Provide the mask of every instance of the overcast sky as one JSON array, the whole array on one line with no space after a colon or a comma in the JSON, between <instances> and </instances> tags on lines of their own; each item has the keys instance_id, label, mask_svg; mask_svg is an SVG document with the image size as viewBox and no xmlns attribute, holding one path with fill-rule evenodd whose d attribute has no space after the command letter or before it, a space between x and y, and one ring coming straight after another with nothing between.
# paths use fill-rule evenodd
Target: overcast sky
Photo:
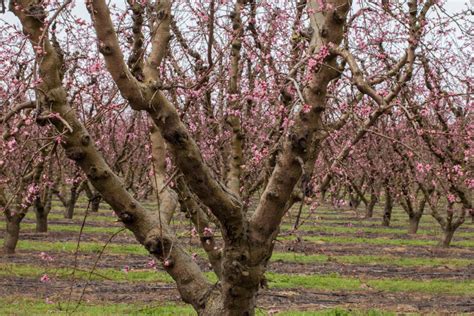
<instances>
[{"instance_id":1,"label":"overcast sky","mask_svg":"<svg viewBox=\"0 0 474 316\"><path fill-rule=\"evenodd\" d=\"M447 0L445 5L446 11L452 14L453 13L465 10L469 3L469 7L474 9L474 0ZM77 16L86 20L89 21L89 15L85 7L84 1L76 0L76 6L73 11ZM4 14L0 14L0 20L3 20L9 23L19 23L17 19L10 11ZM110 0L109 3L114 3L118 6L124 8L126 1L124 0ZM8 3L8 0L4 1Z\"/></svg>"}]
</instances>

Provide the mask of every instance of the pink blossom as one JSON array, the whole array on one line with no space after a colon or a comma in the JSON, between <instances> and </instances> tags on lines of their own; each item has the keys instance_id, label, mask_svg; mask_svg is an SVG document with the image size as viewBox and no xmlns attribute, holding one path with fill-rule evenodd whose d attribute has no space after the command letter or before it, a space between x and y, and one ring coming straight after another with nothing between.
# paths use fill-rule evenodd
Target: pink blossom
<instances>
[{"instance_id":1,"label":"pink blossom","mask_svg":"<svg viewBox=\"0 0 474 316\"><path fill-rule=\"evenodd\" d=\"M447 198L450 203L454 203L456 199L456 197L452 194L451 193L447 195Z\"/></svg>"},{"instance_id":2,"label":"pink blossom","mask_svg":"<svg viewBox=\"0 0 474 316\"><path fill-rule=\"evenodd\" d=\"M46 283L51 281L50 277L46 274L44 274L40 279L41 282Z\"/></svg>"},{"instance_id":3,"label":"pink blossom","mask_svg":"<svg viewBox=\"0 0 474 316\"><path fill-rule=\"evenodd\" d=\"M212 229L207 227L205 227L204 230L203 235L207 237L210 237L214 235L212 234L214 234Z\"/></svg>"},{"instance_id":4,"label":"pink blossom","mask_svg":"<svg viewBox=\"0 0 474 316\"><path fill-rule=\"evenodd\" d=\"M40 255L41 260L45 261L49 261L50 262L54 260L53 257L44 252L41 252Z\"/></svg>"},{"instance_id":5,"label":"pink blossom","mask_svg":"<svg viewBox=\"0 0 474 316\"><path fill-rule=\"evenodd\" d=\"M305 103L302 108L302 112L305 113L309 113L311 109L311 106L309 104Z\"/></svg>"},{"instance_id":6,"label":"pink blossom","mask_svg":"<svg viewBox=\"0 0 474 316\"><path fill-rule=\"evenodd\" d=\"M146 265L148 268L155 268L156 266L156 261L153 259L152 259L148 261Z\"/></svg>"}]
</instances>

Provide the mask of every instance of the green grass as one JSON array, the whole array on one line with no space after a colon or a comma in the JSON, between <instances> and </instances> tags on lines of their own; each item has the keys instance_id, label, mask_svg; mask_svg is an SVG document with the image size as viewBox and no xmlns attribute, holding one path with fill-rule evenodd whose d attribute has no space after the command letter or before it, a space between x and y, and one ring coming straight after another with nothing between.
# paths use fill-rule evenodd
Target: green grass
<instances>
[{"instance_id":1,"label":"green grass","mask_svg":"<svg viewBox=\"0 0 474 316\"><path fill-rule=\"evenodd\" d=\"M197 315L190 306L169 304L158 306L151 306L136 304L103 304L101 305L81 304L77 310L73 315L88 315L92 316L113 315L157 315L168 316L175 315L192 316ZM4 298L0 299L0 314L3 315L54 315L66 315L67 302L55 302L52 297L52 304L47 304L46 300L42 301L33 299L28 299L14 297L10 298ZM69 308L70 311L75 308L77 302L71 301Z\"/></svg>"},{"instance_id":2,"label":"green grass","mask_svg":"<svg viewBox=\"0 0 474 316\"><path fill-rule=\"evenodd\" d=\"M335 243L338 244L357 244L374 245L397 246L435 246L439 244L439 240L427 240L405 239L394 239L384 236L385 237L369 238L356 237L344 236L302 236L302 239L306 241L313 242ZM474 247L474 239L470 240L455 241L451 243L452 246L465 247ZM287 240L292 240L296 237L290 236L283 236L278 239Z\"/></svg>"},{"instance_id":3,"label":"green grass","mask_svg":"<svg viewBox=\"0 0 474 316\"><path fill-rule=\"evenodd\" d=\"M68 252L72 253L76 252L77 242L45 242L26 240L19 240L17 248L18 250L41 251ZM124 255L125 254L144 255L144 256L149 254L141 244L119 244L109 243L105 251L107 253ZM101 251L105 242L81 242L79 250L83 252L93 252L97 253ZM0 242L3 243L3 239L0 239Z\"/></svg>"},{"instance_id":4,"label":"green grass","mask_svg":"<svg viewBox=\"0 0 474 316\"><path fill-rule=\"evenodd\" d=\"M446 295L448 294L455 295L472 295L474 292L474 281L454 280L421 280L399 279L369 279L362 281L356 278L336 275L338 274L324 275L311 275L266 273L269 282L269 286L277 288L303 288L330 291L348 291L361 290L363 286L382 291L391 292L416 292L420 293Z\"/></svg>"},{"instance_id":5,"label":"green grass","mask_svg":"<svg viewBox=\"0 0 474 316\"><path fill-rule=\"evenodd\" d=\"M304 225L297 230L300 231L310 231L330 233L342 233L353 234L358 232L369 233L378 233L387 235L398 234L405 235L407 230L403 229L374 227L345 227L316 225ZM113 234L121 227L88 226L87 223L96 222L93 218L89 218L83 230L84 233L94 233ZM48 227L49 231L54 232L70 232L79 233L81 226L78 222L71 224L50 224ZM436 239L442 238L442 230L436 231L420 230L416 236L410 237L420 242L426 243L424 241L429 238ZM455 238L472 238L474 233L470 232L464 232L460 231L455 233ZM22 223L21 227L23 231L34 231L36 226L34 223ZM282 225L282 231L287 231L291 229L291 225ZM107 224L114 223L115 219L108 217L114 220L109 221ZM130 231L126 230L126 234L132 234ZM462 243L466 241L458 241Z\"/></svg>"},{"instance_id":6,"label":"green grass","mask_svg":"<svg viewBox=\"0 0 474 316\"><path fill-rule=\"evenodd\" d=\"M66 268L42 267L24 264L0 264L0 276L9 276L13 275L19 277L40 278L45 274L54 279L69 279L73 277L76 279L87 280L107 280L119 282L149 282L172 283L173 281L171 277L165 272L148 269L138 270L131 270L127 272L118 269L106 268L96 269L90 276L90 271L77 269L75 271L71 268Z\"/></svg>"},{"instance_id":7,"label":"green grass","mask_svg":"<svg viewBox=\"0 0 474 316\"><path fill-rule=\"evenodd\" d=\"M304 241L343 244L414 247L421 246L436 246L442 234L437 222L427 214L422 219L418 235L405 239L397 238L396 234L406 235L407 215L399 209L394 210L392 224L402 227L380 227L380 214L376 213L376 220L352 219L347 212L328 209L321 209L315 214L322 219L311 220L313 224L305 224L299 230L341 234L346 234L350 236L302 236ZM358 291L363 292L374 291L445 295L472 295L474 291L474 281L442 279L422 280L387 278L380 279L360 278L335 274L315 275L270 273L266 274L270 287L281 289L306 289L335 292ZM443 266L465 268L472 264L470 260L459 258L445 258L405 257L385 255L351 255L329 256L321 254L306 255L287 252L275 252L272 257L272 261L294 262L304 264L321 264L332 262L343 264L399 266L400 267L426 267L431 268ZM190 307L177 305L149 306L138 304L122 304L84 305L79 308L77 315L196 315ZM149 269L132 270L127 273L118 268L99 268L90 276L92 280L110 280L114 282L155 282L173 284L172 278L166 272ZM46 266L0 263L0 277L15 276L39 280L43 274L48 274L53 281L71 279L72 270L66 267L62 268L54 267L54 262ZM58 304L47 304L43 300L19 298L0 298L0 315L43 315L47 314L60 315L66 313L58 309ZM60 256L66 252L71 254L75 252L77 243L73 241L65 242L58 241L48 242L29 240L19 240L18 250L54 252L53 256ZM115 220L110 211L104 209L97 213L89 214L87 223L93 222L103 226L95 227L85 225L84 233L111 234L119 231L121 227L110 227ZM395 315L388 312L373 310L348 310L336 308L318 311L283 311L277 314L285 316L327 315ZM145 264L148 253L144 247L138 244L124 244L110 243L105 252L109 254L143 256ZM55 232L61 231L78 233L87 202L84 198L80 204L75 215L75 222L49 225L50 231ZM467 221L455 235L453 246L468 247L474 248L474 232L462 229L473 229L474 225ZM79 250L83 252L96 253L102 250L105 240L94 242L82 242ZM63 215L59 211L64 208L59 204L55 204L55 208L48 218L55 220L64 220ZM75 270L74 278L82 280L89 279L89 271ZM380 234L385 236L372 237L355 237L357 232ZM33 230L36 224L30 222L21 224L24 230ZM282 231L291 229L291 224L287 216ZM213 273L206 273L206 277L212 282L218 281ZM202 249L189 248L200 256L206 256ZM26 218L34 220L34 212L29 212ZM455 241L457 237L472 239ZM153 203L146 203L146 207L153 208ZM257 314L267 315L265 311L261 310ZM348 227L347 223L353 223L356 227ZM293 239L291 235L280 239ZM37 297L38 294L24 292ZM128 230L121 234L131 234ZM104 237L97 235L98 240Z\"/></svg>"},{"instance_id":8,"label":"green grass","mask_svg":"<svg viewBox=\"0 0 474 316\"><path fill-rule=\"evenodd\" d=\"M48 227L48 231L53 232L68 232L79 233L81 229L81 225L77 224L73 225L55 224L49 224ZM121 226L112 227L88 226L87 227L87 222L83 229L83 233L98 233L111 234L115 233L121 229ZM21 223L21 230L35 230L36 224L30 223ZM126 229L124 233L133 234Z\"/></svg>"},{"instance_id":9,"label":"green grass","mask_svg":"<svg viewBox=\"0 0 474 316\"><path fill-rule=\"evenodd\" d=\"M396 313L377 310L348 310L337 308L328 309L316 311L286 311L277 313L278 316L389 316L396 315Z\"/></svg>"},{"instance_id":10,"label":"green grass","mask_svg":"<svg viewBox=\"0 0 474 316\"><path fill-rule=\"evenodd\" d=\"M449 266L461 268L466 267L473 264L471 260L455 258L440 258L406 257L384 256L365 255L361 256L353 255L329 256L320 254L312 255L307 255L289 252L275 252L270 260L275 261L279 260L287 262L294 262L307 264L316 263L323 263L331 261L347 264L369 265L382 264L380 265L415 267L430 267ZM47 242L24 240L20 240L18 244L18 250L54 252L65 252L74 253L77 246L77 242ZM105 252L109 254L125 255L128 254L148 256L146 249L141 244L121 244L111 243L107 245ZM79 250L83 252L99 253L103 247L103 243L86 242L81 242ZM190 251L194 252L205 258L205 252L200 248L191 248ZM325 240L329 242L330 238Z\"/></svg>"},{"instance_id":11,"label":"green grass","mask_svg":"<svg viewBox=\"0 0 474 316\"><path fill-rule=\"evenodd\" d=\"M362 290L362 286L365 285L376 290L391 292L413 292L433 294L471 295L474 291L474 281L454 280L421 280L399 279L369 279L362 281L358 278L342 276L337 274L321 275L281 274L269 272L266 274L270 287L277 288L300 288L313 289L327 291L353 291ZM152 282L173 283L172 278L164 272L147 269L141 270L132 270L127 273L121 270L105 268L95 270L95 273L91 277L92 280L108 279L112 281L123 282ZM15 264L0 264L0 276L16 275L22 277L28 277L39 278L45 273L55 278L66 279L71 278L73 269L67 268L43 268L31 265ZM74 277L80 279L89 279L89 271L76 271ZM216 282L217 279L213 273L205 273L207 278L212 282Z\"/></svg>"},{"instance_id":12,"label":"green grass","mask_svg":"<svg viewBox=\"0 0 474 316\"><path fill-rule=\"evenodd\" d=\"M335 226L323 225L327 221L323 221L317 224L311 225L306 224L299 227L297 231L309 231L329 233L341 233L352 234L360 232L367 233L377 234L400 235L407 235L407 228L401 229L402 228L382 227L355 227L339 226ZM432 226L431 229L419 229L417 233L413 238L427 238L440 237L444 234L441 229L438 224L438 226ZM465 232L459 231L455 233L456 238L457 237L469 238L474 236L474 232ZM285 224L281 228L282 231L288 231L292 230L293 225ZM408 222L406 226L408 227ZM347 222L344 224L347 225Z\"/></svg>"},{"instance_id":13,"label":"green grass","mask_svg":"<svg viewBox=\"0 0 474 316\"><path fill-rule=\"evenodd\" d=\"M111 210L102 210L98 213L89 213L87 218L87 222L106 223L112 223L116 221L117 217L109 215L100 214L104 212L111 213ZM51 212L48 216L48 220L61 220L72 221L69 219L65 219L63 214L56 212ZM74 216L74 220L82 221L84 214L83 212L78 212L77 208ZM34 212L28 212L25 218L29 219L34 221L36 216Z\"/></svg>"},{"instance_id":14,"label":"green grass","mask_svg":"<svg viewBox=\"0 0 474 316\"><path fill-rule=\"evenodd\" d=\"M413 257L380 256L366 255L361 256L353 255L329 256L325 255L308 255L286 252L288 253L275 252L272 256L271 260L274 261L280 260L286 262L294 262L307 264L316 263L334 262L347 264L370 265L382 265L408 267L432 267L449 266L461 268L474 264L471 260L467 259L447 258L435 258Z\"/></svg>"},{"instance_id":15,"label":"green grass","mask_svg":"<svg viewBox=\"0 0 474 316\"><path fill-rule=\"evenodd\" d=\"M151 315L170 316L174 315L187 316L192 316L197 315L190 306L170 304L154 305L114 303L116 304L109 304L98 305L88 304L81 304L77 309L73 315L86 315L91 316L114 315ZM71 301L68 306L68 301L56 302L49 298L50 304L46 303L46 300L41 300L12 297L0 299L0 315L9 315L67 315L67 310L72 311L76 306L76 301ZM311 311L295 311L293 310L278 312L277 316L357 316L390 316L396 314L378 310L347 310L339 308L332 308L330 309ZM269 315L266 310L257 309L256 315Z\"/></svg>"}]
</instances>

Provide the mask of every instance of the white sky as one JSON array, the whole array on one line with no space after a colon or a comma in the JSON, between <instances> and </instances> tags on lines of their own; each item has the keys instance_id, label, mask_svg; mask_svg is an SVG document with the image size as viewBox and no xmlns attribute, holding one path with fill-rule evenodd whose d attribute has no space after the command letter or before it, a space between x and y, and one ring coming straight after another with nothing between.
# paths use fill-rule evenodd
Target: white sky
<instances>
[{"instance_id":1,"label":"white sky","mask_svg":"<svg viewBox=\"0 0 474 316\"><path fill-rule=\"evenodd\" d=\"M468 7L474 10L474 0L447 0L445 6L446 11L451 14L464 10ZM73 1L76 5L73 11L75 15L85 20L89 21L89 15L85 7L84 1L78 0ZM4 20L8 23L12 23L19 24L18 20L10 11L4 14L0 14L0 20ZM125 0L110 0L108 3L115 4L119 7L125 8L126 2ZM4 0L8 6L8 0Z\"/></svg>"}]
</instances>

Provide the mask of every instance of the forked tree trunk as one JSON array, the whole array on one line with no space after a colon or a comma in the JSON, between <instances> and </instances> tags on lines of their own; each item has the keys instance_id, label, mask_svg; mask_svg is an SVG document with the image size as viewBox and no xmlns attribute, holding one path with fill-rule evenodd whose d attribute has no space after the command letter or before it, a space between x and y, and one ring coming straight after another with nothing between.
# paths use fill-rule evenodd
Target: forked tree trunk
<instances>
[{"instance_id":1,"label":"forked tree trunk","mask_svg":"<svg viewBox=\"0 0 474 316\"><path fill-rule=\"evenodd\" d=\"M389 189L387 187L385 190L385 202L384 213L383 218L382 225L387 227L390 226L391 214L392 214L393 204L392 197Z\"/></svg>"},{"instance_id":2,"label":"forked tree trunk","mask_svg":"<svg viewBox=\"0 0 474 316\"><path fill-rule=\"evenodd\" d=\"M227 299L223 298L221 292L216 292L211 294L205 305L203 309L198 310L198 315L203 316L243 316L241 315L250 316L255 316L256 301L257 293L248 293L244 296L239 295L233 299L225 300ZM234 290L236 295L238 290L237 290Z\"/></svg>"},{"instance_id":3,"label":"forked tree trunk","mask_svg":"<svg viewBox=\"0 0 474 316\"><path fill-rule=\"evenodd\" d=\"M34 203L34 209L36 216L36 232L41 233L46 233L48 230L48 216L50 212L51 208L52 198L52 189L47 189L48 191L44 194L36 199Z\"/></svg>"},{"instance_id":4,"label":"forked tree trunk","mask_svg":"<svg viewBox=\"0 0 474 316\"><path fill-rule=\"evenodd\" d=\"M357 193L354 193L352 189L350 189L349 194L349 205L352 210L357 211L357 209L361 201L362 200L358 197Z\"/></svg>"},{"instance_id":5,"label":"forked tree trunk","mask_svg":"<svg viewBox=\"0 0 474 316\"><path fill-rule=\"evenodd\" d=\"M3 246L5 254L11 254L15 253L15 250L18 242L20 229L20 225L22 218L23 220L24 215L20 214L12 216L11 215L10 219L6 218L6 232L4 242L4 246Z\"/></svg>"},{"instance_id":6,"label":"forked tree trunk","mask_svg":"<svg viewBox=\"0 0 474 316\"><path fill-rule=\"evenodd\" d=\"M42 212L36 211L36 232L41 233L46 233L48 230L48 213L47 213L43 211Z\"/></svg>"},{"instance_id":7,"label":"forked tree trunk","mask_svg":"<svg viewBox=\"0 0 474 316\"><path fill-rule=\"evenodd\" d=\"M85 186L85 191L88 198L90 202L90 206L89 211L92 212L98 212L102 198L101 194L94 188L92 186L87 183Z\"/></svg>"},{"instance_id":8,"label":"forked tree trunk","mask_svg":"<svg viewBox=\"0 0 474 316\"><path fill-rule=\"evenodd\" d=\"M326 201L327 189L325 189L321 191L321 203L325 203Z\"/></svg>"},{"instance_id":9,"label":"forked tree trunk","mask_svg":"<svg viewBox=\"0 0 474 316\"><path fill-rule=\"evenodd\" d=\"M408 234L416 234L418 230L419 226L420 218L421 220L421 215L418 216L416 215L409 217L409 223Z\"/></svg>"},{"instance_id":10,"label":"forked tree trunk","mask_svg":"<svg viewBox=\"0 0 474 316\"><path fill-rule=\"evenodd\" d=\"M432 208L432 212L431 214L438 222L443 230L443 239L439 242L438 246L443 247L449 247L455 232L460 226L464 223L466 214L467 214L467 210L464 208L460 211L459 215L456 219L454 216L454 212L452 209L452 204L449 204L446 217L441 216L437 208Z\"/></svg>"},{"instance_id":11,"label":"forked tree trunk","mask_svg":"<svg viewBox=\"0 0 474 316\"><path fill-rule=\"evenodd\" d=\"M372 193L371 196L369 203L366 206L366 212L365 217L368 218L372 218L373 216L373 214L374 208L376 204L378 199L376 195Z\"/></svg>"},{"instance_id":12,"label":"forked tree trunk","mask_svg":"<svg viewBox=\"0 0 474 316\"><path fill-rule=\"evenodd\" d=\"M243 216L240 203L230 196L209 171L196 144L180 120L173 106L158 89L148 98L149 89L128 80L128 70L122 69L120 49L114 33L109 11L105 1L91 1L91 11L94 15L93 21L100 43L106 43L101 50L111 74L122 93L135 109L144 104L140 109L149 112L167 140L175 162L186 178L188 184L203 204L207 206L219 221L225 245L221 267L223 271L220 284L212 285L205 278L198 265L191 260L166 224L154 220L138 201L134 200L107 164L101 154L94 146L94 142L71 111L58 75L61 66L57 64L57 56L46 38L44 47L46 54L38 59L43 80L38 87L46 90L45 94L55 96L50 109L62 116L73 129L70 134L65 132L63 145L67 157L76 161L127 228L131 230L150 253L163 260L163 265L176 282L180 294L185 302L192 303L194 308L202 315L254 315L258 288L273 247L273 242L284 214L284 205L302 172L295 159L299 153L306 155L306 148L314 143L313 136L322 126L321 105L325 105L327 85L340 76L337 66L336 56L332 55L324 62L330 67L322 67L313 73L307 89L308 101L314 109L297 119L289 138L284 143L281 155L263 194L263 198L249 221ZM314 30L320 29L328 30L323 37L317 32L313 32L310 47L316 47L331 43L339 45L343 39L345 20L351 2L339 0L327 3L335 10L329 14L321 14L309 17ZM168 33L159 28L153 38L151 63L146 63L145 79L158 80L160 61L165 53L163 40L169 41ZM41 41L40 23L21 11L16 6L13 11L20 19L33 45ZM171 18L171 1L159 1L156 10L160 16L160 28L168 28ZM319 0L307 1L315 12L322 10ZM57 129L63 128L63 123L54 119ZM237 4L245 4L245 0L239 0ZM358 140L365 134L359 133ZM156 47L158 52L152 54Z\"/></svg>"},{"instance_id":13,"label":"forked tree trunk","mask_svg":"<svg viewBox=\"0 0 474 316\"><path fill-rule=\"evenodd\" d=\"M99 211L100 205L102 199L101 195L97 193L98 194L94 194L94 196L91 201L90 210L92 212L98 213L97 212Z\"/></svg>"},{"instance_id":14,"label":"forked tree trunk","mask_svg":"<svg viewBox=\"0 0 474 316\"><path fill-rule=\"evenodd\" d=\"M64 214L64 218L67 219L72 219L74 214L75 205L76 204L71 202L73 201L69 201L69 203L67 205L66 210Z\"/></svg>"},{"instance_id":15,"label":"forked tree trunk","mask_svg":"<svg viewBox=\"0 0 474 316\"><path fill-rule=\"evenodd\" d=\"M449 247L453 237L456 229L454 228L448 228L444 230L443 238L440 242L439 246L446 248Z\"/></svg>"},{"instance_id":16,"label":"forked tree trunk","mask_svg":"<svg viewBox=\"0 0 474 316\"><path fill-rule=\"evenodd\" d=\"M70 191L70 196L65 206L66 208L64 215L64 218L68 219L72 219L73 217L75 208L79 194L79 189L77 185L73 185L73 186Z\"/></svg>"}]
</instances>

